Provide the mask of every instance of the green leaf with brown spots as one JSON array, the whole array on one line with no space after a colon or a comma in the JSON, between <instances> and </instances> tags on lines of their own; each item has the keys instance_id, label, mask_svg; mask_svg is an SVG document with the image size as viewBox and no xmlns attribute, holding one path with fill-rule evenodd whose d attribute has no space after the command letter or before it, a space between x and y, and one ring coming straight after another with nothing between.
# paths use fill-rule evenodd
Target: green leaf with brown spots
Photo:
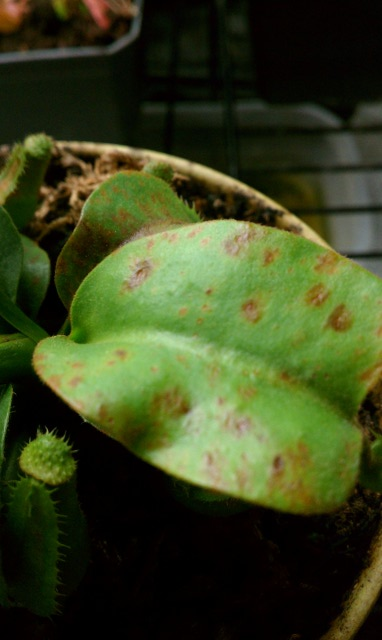
<instances>
[{"instance_id":1,"label":"green leaf with brown spots","mask_svg":"<svg viewBox=\"0 0 382 640\"><path fill-rule=\"evenodd\" d=\"M136 240L113 252L85 278L75 297L71 311L71 335L44 339L35 350L34 367L42 379L78 413L143 459L182 480L244 500L295 513L318 513L333 510L346 500L358 480L363 438L355 420L359 405L380 376L382 365L382 281L346 258L284 231L231 220L183 226Z\"/></svg>"},{"instance_id":2,"label":"green leaf with brown spots","mask_svg":"<svg viewBox=\"0 0 382 640\"><path fill-rule=\"evenodd\" d=\"M87 200L83 208L80 220L74 232L64 247L58 260L56 272L56 284L58 292L65 306L69 307L74 294L83 279L99 262L120 245L130 240L134 235L143 232L147 234L159 224L164 227L200 221L196 212L179 199L169 185L162 179L148 173L135 171L123 171L114 175L97 188Z\"/></svg>"}]
</instances>

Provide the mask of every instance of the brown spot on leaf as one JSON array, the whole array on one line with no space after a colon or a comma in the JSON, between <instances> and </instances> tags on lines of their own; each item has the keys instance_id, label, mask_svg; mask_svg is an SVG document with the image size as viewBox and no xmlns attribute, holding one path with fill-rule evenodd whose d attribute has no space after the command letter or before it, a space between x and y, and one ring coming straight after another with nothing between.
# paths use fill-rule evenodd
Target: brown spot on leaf
<instances>
[{"instance_id":1,"label":"brown spot on leaf","mask_svg":"<svg viewBox=\"0 0 382 640\"><path fill-rule=\"evenodd\" d=\"M262 315L260 307L259 302L253 299L250 299L243 303L241 307L241 310L244 316L247 321L253 324L259 321Z\"/></svg>"},{"instance_id":2,"label":"brown spot on leaf","mask_svg":"<svg viewBox=\"0 0 382 640\"><path fill-rule=\"evenodd\" d=\"M284 450L282 454L278 454L273 458L270 469L269 488L271 494L275 493L279 493L284 496L288 503L293 504L299 503L304 505L307 513L315 510L314 497L311 492L309 484L305 484L304 480L306 472L312 464L308 447L305 443L300 442L291 449Z\"/></svg>"},{"instance_id":3,"label":"brown spot on leaf","mask_svg":"<svg viewBox=\"0 0 382 640\"><path fill-rule=\"evenodd\" d=\"M235 257L239 255L254 239L260 233L254 225L247 224L240 233L236 234L230 238L224 241L224 250L231 256Z\"/></svg>"},{"instance_id":4,"label":"brown spot on leaf","mask_svg":"<svg viewBox=\"0 0 382 640\"><path fill-rule=\"evenodd\" d=\"M236 483L241 492L245 492L250 486L252 479L251 474L248 473L247 466L242 465L244 466L238 467L235 471Z\"/></svg>"},{"instance_id":5,"label":"brown spot on leaf","mask_svg":"<svg viewBox=\"0 0 382 640\"><path fill-rule=\"evenodd\" d=\"M307 304L318 307L325 303L329 296L330 292L321 282L315 285L306 293L305 300Z\"/></svg>"},{"instance_id":6,"label":"brown spot on leaf","mask_svg":"<svg viewBox=\"0 0 382 640\"><path fill-rule=\"evenodd\" d=\"M104 403L99 406L98 413L98 417L100 421L100 422L103 426L110 425L114 424L114 416L110 415L107 407Z\"/></svg>"},{"instance_id":7,"label":"brown spot on leaf","mask_svg":"<svg viewBox=\"0 0 382 640\"><path fill-rule=\"evenodd\" d=\"M164 414L170 418L176 418L186 414L190 411L190 404L181 391L177 388L171 388L163 392L157 394L152 401L152 412L155 414Z\"/></svg>"},{"instance_id":8,"label":"brown spot on leaf","mask_svg":"<svg viewBox=\"0 0 382 640\"><path fill-rule=\"evenodd\" d=\"M279 248L271 249L269 248L264 251L263 264L265 266L267 266L274 262L275 259L279 256L280 252Z\"/></svg>"},{"instance_id":9,"label":"brown spot on leaf","mask_svg":"<svg viewBox=\"0 0 382 640\"><path fill-rule=\"evenodd\" d=\"M208 288L205 292L206 295L211 295L213 293L213 289L212 288Z\"/></svg>"},{"instance_id":10,"label":"brown spot on leaf","mask_svg":"<svg viewBox=\"0 0 382 640\"><path fill-rule=\"evenodd\" d=\"M137 260L133 266L131 273L129 277L124 283L124 290L131 290L140 286L144 283L149 276L153 269L153 264L148 260L145 259L141 260Z\"/></svg>"},{"instance_id":11,"label":"brown spot on leaf","mask_svg":"<svg viewBox=\"0 0 382 640\"><path fill-rule=\"evenodd\" d=\"M192 229L187 235L188 238L193 238L199 234L200 234L202 230L200 226Z\"/></svg>"},{"instance_id":12,"label":"brown spot on leaf","mask_svg":"<svg viewBox=\"0 0 382 640\"><path fill-rule=\"evenodd\" d=\"M178 312L178 314L180 317L184 317L188 312L188 308L186 307L181 307Z\"/></svg>"},{"instance_id":13,"label":"brown spot on leaf","mask_svg":"<svg viewBox=\"0 0 382 640\"><path fill-rule=\"evenodd\" d=\"M275 456L272 461L272 476L275 480L275 476L279 477L288 471L297 476L306 468L310 466L310 457L308 448L306 444L300 441L293 449L287 450L282 453Z\"/></svg>"},{"instance_id":14,"label":"brown spot on leaf","mask_svg":"<svg viewBox=\"0 0 382 640\"><path fill-rule=\"evenodd\" d=\"M274 474L280 473L284 469L284 465L285 465L283 457L280 455L276 455L278 456L275 456L272 462L272 470Z\"/></svg>"},{"instance_id":15,"label":"brown spot on leaf","mask_svg":"<svg viewBox=\"0 0 382 640\"><path fill-rule=\"evenodd\" d=\"M79 384L83 381L83 377L81 376L75 376L69 381L69 385L74 388L78 386L78 384Z\"/></svg>"},{"instance_id":16,"label":"brown spot on leaf","mask_svg":"<svg viewBox=\"0 0 382 640\"><path fill-rule=\"evenodd\" d=\"M62 375L54 374L47 379L47 384L53 388L60 388L62 384Z\"/></svg>"},{"instance_id":17,"label":"brown spot on leaf","mask_svg":"<svg viewBox=\"0 0 382 640\"><path fill-rule=\"evenodd\" d=\"M224 418L222 425L224 431L227 431L238 437L245 435L251 428L252 424L249 418L245 416L238 416L233 413L227 413Z\"/></svg>"},{"instance_id":18,"label":"brown spot on leaf","mask_svg":"<svg viewBox=\"0 0 382 640\"><path fill-rule=\"evenodd\" d=\"M220 486L222 478L222 467L220 459L219 461L220 456L217 453L207 452L204 457L205 470L208 476L213 483L216 487Z\"/></svg>"},{"instance_id":19,"label":"brown spot on leaf","mask_svg":"<svg viewBox=\"0 0 382 640\"><path fill-rule=\"evenodd\" d=\"M114 351L114 353L117 358L121 360L125 360L127 358L128 354L128 353L125 349L119 348Z\"/></svg>"},{"instance_id":20,"label":"brown spot on leaf","mask_svg":"<svg viewBox=\"0 0 382 640\"><path fill-rule=\"evenodd\" d=\"M382 362L378 362L377 364L371 367L365 371L361 374L360 379L365 382L370 389L378 381L381 375L382 371Z\"/></svg>"},{"instance_id":21,"label":"brown spot on leaf","mask_svg":"<svg viewBox=\"0 0 382 640\"><path fill-rule=\"evenodd\" d=\"M243 387L239 388L239 392L242 397L249 400L254 398L257 394L257 390L255 387L251 386L252 387Z\"/></svg>"},{"instance_id":22,"label":"brown spot on leaf","mask_svg":"<svg viewBox=\"0 0 382 640\"><path fill-rule=\"evenodd\" d=\"M46 356L44 353L40 353L40 352L38 353L34 353L33 358L35 364L40 364L46 360ZM11 339L11 336L10 337Z\"/></svg>"},{"instance_id":23,"label":"brown spot on leaf","mask_svg":"<svg viewBox=\"0 0 382 640\"><path fill-rule=\"evenodd\" d=\"M71 366L72 366L73 369L80 369L84 367L84 363L81 361L75 361L77 362L73 362Z\"/></svg>"},{"instance_id":24,"label":"brown spot on leaf","mask_svg":"<svg viewBox=\"0 0 382 640\"><path fill-rule=\"evenodd\" d=\"M114 354L115 358L111 359L106 362L107 366L114 366L118 360L121 361L125 361L128 356L128 352L124 349L120 348L113 351L113 356Z\"/></svg>"},{"instance_id":25,"label":"brown spot on leaf","mask_svg":"<svg viewBox=\"0 0 382 640\"><path fill-rule=\"evenodd\" d=\"M337 332L343 332L349 330L353 323L352 313L348 310L344 304L339 304L333 311L330 315L327 321L325 326L332 329Z\"/></svg>"},{"instance_id":26,"label":"brown spot on leaf","mask_svg":"<svg viewBox=\"0 0 382 640\"><path fill-rule=\"evenodd\" d=\"M318 256L315 267L314 266L315 271L321 273L332 274L336 271L338 260L338 255L333 252L328 252Z\"/></svg>"}]
</instances>

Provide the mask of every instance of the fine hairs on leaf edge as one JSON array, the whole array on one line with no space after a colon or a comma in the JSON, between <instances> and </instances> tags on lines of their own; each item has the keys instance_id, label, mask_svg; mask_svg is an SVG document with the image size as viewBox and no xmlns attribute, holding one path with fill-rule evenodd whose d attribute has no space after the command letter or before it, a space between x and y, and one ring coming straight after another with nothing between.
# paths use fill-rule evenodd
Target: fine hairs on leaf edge
<instances>
[{"instance_id":1,"label":"fine hairs on leaf edge","mask_svg":"<svg viewBox=\"0 0 382 640\"><path fill-rule=\"evenodd\" d=\"M48 617L57 613L57 600L59 544L60 531L55 502L52 495L56 490L33 478L23 476L12 484L7 508L5 524L8 567L5 571L5 577L8 583L9 595L15 602L36 614L44 617ZM9 562L19 563L15 576L10 569ZM33 543L37 530L39 534L39 542L37 546ZM33 502L36 508L31 508ZM32 512L34 517L29 517ZM41 535L44 539L43 545Z\"/></svg>"},{"instance_id":2,"label":"fine hairs on leaf edge","mask_svg":"<svg viewBox=\"0 0 382 640\"><path fill-rule=\"evenodd\" d=\"M79 525L77 535L69 540L67 536L74 536L70 524L74 518L76 522L83 517L76 489L76 475L75 471L67 482L54 486L28 475L21 468L19 478L8 483L8 498L6 506L6 521L8 558L18 558L20 554L25 560L17 580L9 584L10 597L27 609L38 615L45 617L59 614L62 609L63 598L69 594L78 582L78 571L85 571L87 564L86 558L84 563L82 551L87 547L87 537L85 520ZM37 550L33 545L33 538L37 531L44 533L46 542L50 550L48 556L52 559L49 572L50 580L33 582L30 572L39 556ZM61 443L65 443L70 453L74 452L66 436L59 437L52 431L38 429L38 437L52 436ZM17 534L12 536L9 532L17 532L17 521L24 521L22 538L17 541ZM32 502L39 502L41 508L45 504L44 513L40 508L32 510L34 518L28 514ZM41 566L41 576L46 574L46 556L44 544L44 562ZM30 590L26 592L22 585L27 579L32 581ZM31 538L25 537L25 530L29 527ZM35 519L42 518L40 525ZM23 491L26 502L22 500ZM40 540L38 550L42 549ZM52 517L55 523L52 529ZM49 520L44 523L44 518ZM81 556L77 558L79 552ZM34 442L37 438L30 441ZM26 507L27 511L23 514Z\"/></svg>"},{"instance_id":3,"label":"fine hairs on leaf edge","mask_svg":"<svg viewBox=\"0 0 382 640\"><path fill-rule=\"evenodd\" d=\"M17 183L20 178L25 172L25 150L22 143L16 143L12 149L7 162L0 172L0 205L4 205L8 197L14 192L17 187ZM4 194L1 194L1 186L7 181L9 182L9 186L5 188ZM14 173L12 177L12 169ZM13 164L15 167L13 170Z\"/></svg>"}]
</instances>

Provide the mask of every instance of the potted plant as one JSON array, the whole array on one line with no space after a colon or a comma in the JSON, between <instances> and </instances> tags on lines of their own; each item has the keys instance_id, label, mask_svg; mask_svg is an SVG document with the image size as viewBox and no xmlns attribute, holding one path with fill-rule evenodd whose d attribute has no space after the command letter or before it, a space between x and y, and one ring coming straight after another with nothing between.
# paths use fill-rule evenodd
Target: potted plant
<instances>
[{"instance_id":1,"label":"potted plant","mask_svg":"<svg viewBox=\"0 0 382 640\"><path fill-rule=\"evenodd\" d=\"M299 221L268 198L234 180L184 160L125 147L72 143L57 144L51 161L51 140L39 134L14 147L0 180L2 246L0 312L2 319L0 349L2 479L1 596L6 618L15 630L16 619L62 638L74 628L107 629L111 618L132 637L247 637L256 630L273 638L303 637L350 640L365 619L380 589L381 528L378 513L381 482L380 396L381 350L380 312L382 281L330 249ZM62 206L62 168L54 175L61 159L73 168L69 185L81 166L91 190L72 233L73 212ZM327 601L338 589L338 565L331 573L321 592L313 579L307 590L300 582L307 562L318 573L325 553L334 562L343 535L346 554L356 545L347 564L344 592ZM53 215L52 189L44 192L49 204L35 211L39 184L48 164L46 184L60 193L57 199L62 219ZM54 288L49 276L49 260L56 262ZM358 512L357 525L349 524L348 510ZM289 546L291 566L280 558ZM307 540L303 556L297 547ZM44 216L51 234L41 227ZM41 243L33 243L37 228ZM292 607L297 594L302 600Z\"/></svg>"},{"instance_id":2,"label":"potted plant","mask_svg":"<svg viewBox=\"0 0 382 640\"><path fill-rule=\"evenodd\" d=\"M58 0L34 3L30 0L16 5L29 8L16 33L2 35L2 47L0 55L0 89L7 98L0 109L1 125L0 136L2 141L10 143L16 139L21 139L31 131L46 129L60 139L83 139L122 142L134 140L139 109L140 93L141 57L139 53L139 39L142 21L143 0L116 2L87 1L88 7L93 8L94 18L77 13L84 3ZM129 7L129 18L119 17L118 28L113 32L105 8L108 4L120 10L123 5ZM41 48L36 50L37 34L42 24L50 37L40 43ZM15 39L23 34L23 28L26 33L20 44L20 50L12 50ZM80 42L87 34L86 29L92 35L93 39ZM0 7L9 4L10 0L2 0ZM64 35L59 38L60 28L64 29ZM69 10L75 10L77 15L73 16ZM9 120L9 113L14 114L13 118Z\"/></svg>"}]
</instances>

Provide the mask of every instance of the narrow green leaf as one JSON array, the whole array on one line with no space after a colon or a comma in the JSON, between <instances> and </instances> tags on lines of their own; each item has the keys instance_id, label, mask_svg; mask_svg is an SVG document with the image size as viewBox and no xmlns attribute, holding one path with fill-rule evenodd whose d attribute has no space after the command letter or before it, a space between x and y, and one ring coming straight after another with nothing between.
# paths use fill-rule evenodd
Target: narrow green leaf
<instances>
[{"instance_id":1,"label":"narrow green leaf","mask_svg":"<svg viewBox=\"0 0 382 640\"><path fill-rule=\"evenodd\" d=\"M15 300L17 290L22 268L23 258L23 249L19 233L12 220L6 210L0 206L0 277L1 289L13 300Z\"/></svg>"},{"instance_id":2,"label":"narrow green leaf","mask_svg":"<svg viewBox=\"0 0 382 640\"><path fill-rule=\"evenodd\" d=\"M0 316L10 325L35 342L37 342L47 336L47 332L38 325L32 320L0 289Z\"/></svg>"},{"instance_id":3,"label":"narrow green leaf","mask_svg":"<svg viewBox=\"0 0 382 640\"><path fill-rule=\"evenodd\" d=\"M244 500L295 513L319 513L336 508L348 497L358 479L363 437L354 421L359 405L380 376L382 368L382 280L347 259L292 234L257 225L229 220L183 226L136 240L115 250L85 278L72 303L70 337L59 336L42 341L35 350L34 365L41 378L82 416L148 462L188 482Z\"/></svg>"},{"instance_id":4,"label":"narrow green leaf","mask_svg":"<svg viewBox=\"0 0 382 640\"><path fill-rule=\"evenodd\" d=\"M64 247L57 263L56 274L56 284L58 292L67 309L75 292L83 279L91 269L116 248L131 239L133 235L158 223L168 227L172 224L182 224L200 221L197 213L179 199L168 184L161 179L148 173L132 171L128 171L115 174L94 191L85 203L79 223L74 232Z\"/></svg>"},{"instance_id":5,"label":"narrow green leaf","mask_svg":"<svg viewBox=\"0 0 382 640\"><path fill-rule=\"evenodd\" d=\"M6 438L10 414L13 394L13 390L11 385L0 384L0 389L0 478L2 475L2 469L4 461L5 442ZM0 590L1 593L1 587Z\"/></svg>"},{"instance_id":6,"label":"narrow green leaf","mask_svg":"<svg viewBox=\"0 0 382 640\"><path fill-rule=\"evenodd\" d=\"M23 251L20 236L14 224L6 210L0 206L0 288L11 300L15 300L21 273L23 260ZM0 333L6 333L11 331L11 327L2 319L0 313Z\"/></svg>"},{"instance_id":7,"label":"narrow green leaf","mask_svg":"<svg viewBox=\"0 0 382 640\"><path fill-rule=\"evenodd\" d=\"M41 305L46 295L50 279L50 262L47 253L34 242L22 234L21 238L24 252L23 266L20 278L18 290L18 303L25 313L32 318L36 318Z\"/></svg>"}]
</instances>

